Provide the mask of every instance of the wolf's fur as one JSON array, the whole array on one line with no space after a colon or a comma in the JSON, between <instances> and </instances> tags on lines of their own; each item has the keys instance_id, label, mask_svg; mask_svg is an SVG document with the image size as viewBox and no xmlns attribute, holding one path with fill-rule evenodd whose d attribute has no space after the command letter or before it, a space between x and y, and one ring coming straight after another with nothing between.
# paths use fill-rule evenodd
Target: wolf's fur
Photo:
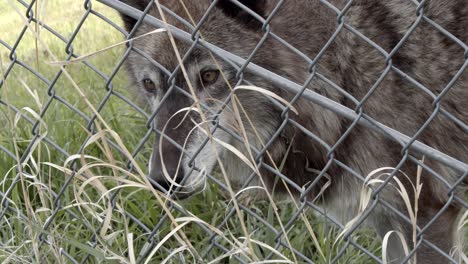
<instances>
[{"instance_id":1,"label":"wolf's fur","mask_svg":"<svg viewBox=\"0 0 468 264\"><path fill-rule=\"evenodd\" d=\"M299 187L307 186L316 179L316 174L304 169L307 163L310 168L321 171L332 157L362 176L380 167L395 167L402 158L401 145L384 137L378 132L356 125L329 158L327 149L295 126L289 124L267 149L274 162L265 155L264 163L280 165L290 144L293 150L288 153L282 173ZM392 58L392 63L437 96L466 61L465 50L423 20ZM176 170L181 151L158 135L151 160L150 176L161 184L165 182L161 166L162 156L169 175L178 183L185 177L182 190L193 192L203 183L198 172L191 172L190 158L203 146L192 164L211 172L217 162L215 153L219 153L228 177L234 182L243 184L252 173L251 169L234 154L211 140L202 146L206 135L196 128L188 140L181 168ZM362 100L388 65L380 52L370 44L344 28L318 61L317 71L340 86L357 100ZM363 105L363 111L380 122L409 136L414 136L434 111L433 98L391 70ZM337 29L337 14L317 0L294 0L283 4L270 22L271 31L311 58L315 57ZM417 18L416 4L408 0L377 1L357 0L349 8L344 19L351 26L388 52L396 46ZM194 124L189 119L202 120L192 113L184 120L184 113L173 116L178 110L192 105L194 101L180 91L168 90L171 86L167 82L168 76L136 52L131 52L127 60L128 70L140 88L142 79L149 78L157 85L157 91L147 95L154 109L159 109L154 126L161 131L166 124L166 134L182 146ZM463 74L441 101L440 107L463 122L458 125L439 112L418 137L418 140L463 162L468 162L468 134L466 130L468 119L468 75ZM247 59L264 34L260 23L228 1L219 1L218 6L212 10L201 27L201 36L209 42ZM242 122L238 122L232 103L218 116L221 125L241 134L243 129L250 144L260 151L282 124L281 109L265 96L255 91L238 90L235 95L244 108L240 110ZM238 81L234 67L217 57L215 63L207 51L196 47L184 61L184 66L199 101L209 108L204 114L210 121ZM331 184L320 197L321 203L345 222L356 214L363 182L349 171L333 163L327 171ZM421 179L423 186L419 202L418 225L423 228L447 202L449 186L453 185L462 174L426 157L424 163L443 178L439 179L424 169ZM299 97L294 106L300 114L288 116L332 147L345 133L352 123L335 113ZM300 84L305 82L310 74L307 63L296 54L269 36L253 57L253 62ZM464 43L468 43L468 7L464 0L427 0L422 12ZM462 206L454 202L431 224L422 237L446 252L452 249L452 231ZM133 42L133 46L143 51L171 73L178 65L178 61L168 35L159 33ZM370 221L382 236L391 230L401 230L411 242L411 227L384 206L377 206L370 217ZM209 0L186 1L158 1L176 14L190 21L198 22L211 4ZM357 105L342 93L316 77L307 88L354 109ZM227 82L222 78L212 85L202 88L198 73L206 67L216 68L220 66ZM252 74L244 73L243 78L257 86L267 89L288 100L295 96ZM414 162L406 161L401 169L410 179L397 175L405 186L412 200L417 167ZM418 263L445 263L446 259L439 253L424 244L418 250ZM387 185L379 197L405 214L407 211L394 187ZM273 0L242 2L266 18L278 3ZM232 145L248 156L248 152L244 144L222 129L217 129L213 136ZM260 174L250 184L259 184L260 176L271 189L276 176L269 171L262 169ZM404 255L398 241L392 239L389 247L390 257L397 260ZM174 80L175 84L189 93L189 86L180 69ZM185 30L190 29L166 11L165 18L168 23ZM328 179L322 178L312 189L307 197L314 199ZM176 40L176 46L183 58L190 46ZM143 10L147 0L126 0L130 4ZM141 24L136 31L138 35L154 30L149 25ZM131 30L136 22L132 19L123 15L127 31ZM329 2L341 10L348 1L334 0ZM151 15L162 18L154 5L150 10ZM284 191L285 187L279 183L275 191ZM410 153L418 158L423 158L416 153Z\"/></svg>"}]
</instances>

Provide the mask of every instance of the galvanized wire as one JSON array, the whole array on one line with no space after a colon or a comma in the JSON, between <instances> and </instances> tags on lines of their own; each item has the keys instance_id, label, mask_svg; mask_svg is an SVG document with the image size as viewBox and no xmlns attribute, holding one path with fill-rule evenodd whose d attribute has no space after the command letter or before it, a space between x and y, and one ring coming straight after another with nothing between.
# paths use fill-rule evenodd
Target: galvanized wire
<instances>
[{"instance_id":1,"label":"galvanized wire","mask_svg":"<svg viewBox=\"0 0 468 264\"><path fill-rule=\"evenodd\" d=\"M343 230L343 225L306 197L319 181L325 179L328 168L333 164L348 172L359 181L365 183L365 177L337 159L334 152L357 125L365 126L401 145L401 158L399 163L381 185L373 190L372 200L360 219L342 236L344 243L330 263L339 263L348 247L361 252L377 263L382 263L382 259L357 241L353 235L377 206L382 206L399 216L402 221L410 223L408 216L378 196L405 162L417 163L438 180L444 182L443 178L411 154L413 150L460 172L460 178L454 186L446 185L451 190L447 194L448 200L432 221L418 228L418 243L405 260L410 259L422 245L432 247L454 264L458 262L424 238L424 233L432 224L455 200L467 209L467 204L464 197L456 197L454 190L468 175L468 164L418 141L418 137L437 115L443 115L468 133L467 125L441 107L441 100L468 67L468 46L424 14L424 1L414 3L417 11L415 21L397 44L389 53L346 21L346 13L354 1L349 1L342 10L323 0L319 1L336 14L336 30L315 58L311 58L274 33L269 23L285 1L279 1L268 18L262 18L250 10L245 10L261 23L264 35L248 57L244 59L202 39L198 32L216 1L211 6L196 26L171 12L170 14L189 28L189 33L170 25L169 29L176 39L190 45L187 55L196 47L205 48L232 65L237 71L238 83L249 83L243 76L245 72L255 74L293 94L291 106L300 98L308 100L329 110L350 121L350 125L340 139L332 145L327 144L319 137L289 117L290 108L282 105L282 124L261 149L252 148L257 166L270 172L286 182L300 193L299 208L290 215L283 229L274 226L263 218L253 209L240 204L242 212L256 219L260 225L273 234L274 242L273 248L279 250L287 248L303 263L314 263L311 257L290 246L286 240L288 233L300 219L301 215L308 210L320 215L337 228ZM98 132L95 120L111 99L117 98L137 112L145 116L147 130L131 153L131 157L111 138L106 139L110 146L125 157L126 168L130 173L135 170L132 160L140 155L154 133L162 133L153 126L160 109L148 113L132 100L114 88L114 79L131 51L139 53L166 74L171 85L167 94L175 90L191 96L171 81L178 73L180 67L171 72L142 51L137 49L130 40L122 57L108 75L89 62L80 62L99 76L105 93L96 109L96 113L88 114L57 94L57 81L63 74L63 69L59 69L53 78L49 79L19 58L16 52L29 26L37 24L63 42L66 62L79 57L74 51L73 45L84 24L91 16L106 22L108 26L120 32L125 40L134 37L138 26L143 23L159 28L165 28L164 22L148 14L153 1L149 1L148 7L143 12L115 0L96 0L138 21L134 29L128 33L119 26L120 21L113 21L94 9L92 0L85 0L83 4L83 15L70 36L64 36L35 17L33 8L37 0L26 1L17 0L25 9L27 24L22 29L15 43L11 46L0 38L0 45L9 51L9 60L0 80L0 90L7 79L13 78L11 72L13 68L21 68L32 74L47 87L47 100L38 116L44 117L54 102L58 103L76 114L85 121L89 134L76 153L70 153L47 136L41 135L40 122L29 117L3 98L0 98L0 106L18 115L31 126L32 139L17 158L14 149L0 144L0 151L9 159L23 164L29 157L38 141L43 142L60 153L64 161L74 154L83 154L89 139ZM391 63L392 59L422 21L426 22L465 51L464 63L438 95ZM358 100L317 70L317 63L342 31L350 32L368 44L382 55L386 64L385 69L362 99ZM414 135L407 135L388 127L366 114L362 108L390 71L395 73L429 96L433 103L433 110L425 122ZM272 167L265 161L267 149L281 134L287 125L296 127L312 140L319 143L327 152L327 165L317 173L316 179L305 188L296 184L280 171ZM272 38L304 60L310 70L310 75L304 83L296 83L253 63L252 59L267 38ZM68 209L69 203L65 196L66 191L72 188L75 175L82 165L76 160L69 165L73 172L52 194L52 212L41 228L39 249L50 243L47 237L52 224L60 221L59 215L63 212L69 215L92 232L87 242L91 248L97 247L104 222L92 227L72 210ZM3 184L0 193L0 223L3 228L10 217L15 216L28 222L28 212L15 208L12 198L15 189L19 187L22 172L18 171L7 185ZM126 216L143 230L141 235L145 240L145 245L137 253L137 263L142 263L150 255L153 248L161 241L159 235L161 228L170 221L165 213L156 225L149 226L129 212L125 212ZM328 84L351 101L354 108L350 108L306 88L314 80L319 80ZM227 253L231 252L220 240L220 236L202 224L196 223L210 239L200 254L203 259L213 251ZM58 252L72 263L94 262L92 254L69 252L61 248ZM235 208L231 208L216 228L220 230L228 228L230 218L236 214ZM184 215L189 215L183 206L170 202L167 210ZM237 140L244 141L238 135L218 122L213 128L213 134L218 128L230 134ZM227 186L210 173L207 180L224 190L228 190ZM119 189L111 194L110 202L115 210ZM240 263L248 263L246 259L233 254L234 259ZM245 188L257 176L253 173L244 184ZM189 162L193 170L200 170L191 163L201 148ZM10 238L0 238L1 247ZM246 8L240 2L233 0L240 8ZM272 259L274 255L268 254L264 260ZM232 98L226 98L225 105Z\"/></svg>"}]
</instances>

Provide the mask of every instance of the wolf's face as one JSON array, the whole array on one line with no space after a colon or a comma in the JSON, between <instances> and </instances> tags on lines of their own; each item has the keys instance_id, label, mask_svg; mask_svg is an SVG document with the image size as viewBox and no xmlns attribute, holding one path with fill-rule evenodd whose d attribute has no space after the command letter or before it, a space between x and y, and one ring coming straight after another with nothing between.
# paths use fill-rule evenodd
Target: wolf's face
<instances>
[{"instance_id":1,"label":"wolf's face","mask_svg":"<svg viewBox=\"0 0 468 264\"><path fill-rule=\"evenodd\" d=\"M166 190L178 189L179 193L191 193L204 186L204 173L211 172L218 158L228 159L225 153L225 144L233 145L243 150L243 144L249 144L261 148L261 141L269 139L278 125L275 118L271 118L279 111L266 97L252 90L234 90L241 79L267 89L269 85L257 77L248 74L238 75L238 67L216 57L208 51L196 46L190 46L171 38L167 31L153 34L134 41L132 46L136 49L129 54L127 65L135 83L156 113L154 124L157 133L149 166L151 179ZM220 8L216 7L207 18L200 29L201 37L218 46L246 58L255 47L261 35L252 21L239 24L239 19L228 14ZM210 1L197 1L189 4L190 14L197 22L210 5ZM191 21L177 1L163 4L179 15ZM164 17L171 24L183 29L188 28L165 12ZM155 29L141 24L136 35L147 33ZM155 5L149 14L162 19ZM129 32L133 24L131 20L126 20Z\"/></svg>"}]
</instances>

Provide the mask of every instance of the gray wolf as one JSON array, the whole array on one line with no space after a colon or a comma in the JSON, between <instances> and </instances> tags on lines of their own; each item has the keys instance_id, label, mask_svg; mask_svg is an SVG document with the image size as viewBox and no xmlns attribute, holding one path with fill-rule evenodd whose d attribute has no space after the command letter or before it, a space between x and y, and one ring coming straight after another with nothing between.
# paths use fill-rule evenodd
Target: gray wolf
<instances>
[{"instance_id":1,"label":"gray wolf","mask_svg":"<svg viewBox=\"0 0 468 264\"><path fill-rule=\"evenodd\" d=\"M283 89L277 85L248 72L240 74L235 66L198 46L192 46L172 38L168 33L160 33L132 41L134 49L127 58L127 69L140 95L146 98L156 113L154 124L156 130L164 133L157 133L151 158L149 177L163 190L176 190L179 196L187 196L201 188L204 183L203 175L220 166L233 186L265 184L269 192L284 193L289 189L299 197L308 189L305 198L316 201L343 221L348 221L357 214L364 177L377 168L399 166L400 170L396 175L413 201L418 167L414 160L423 160L422 156L412 151L402 154L402 146L377 132L345 119L333 112ZM467 49L423 20L406 36L422 12L466 46L468 42L468 7L464 0L428 0L419 9L416 1L403 0L381 1L356 0L347 6L348 1L336 0L328 1L335 9L317 0L284 1L277 9L278 0L238 1L261 18L267 18L273 13L268 29L308 57L318 61L314 68L323 78L311 78L311 67L302 57L270 35L261 43L267 28L246 9L229 1L161 1L162 10L155 4L149 7L149 14L188 32L203 18L199 33L207 41L306 87L352 109L359 107L366 114L382 123L445 153L463 162L468 163L468 76L463 70L467 61ZM449 203L449 191L464 173L450 168L428 157L424 157L424 168L419 178L423 186L418 201L419 210L416 224L421 228L429 224L422 237L447 254L452 250L453 233L457 217L464 207L455 201ZM367 218L381 236L392 230L400 230L410 242L413 228L383 202L406 215L407 209L392 179L378 195L379 204ZM417 251L419 263L446 263L447 259L426 242ZM239 84L247 84L267 90L288 101L294 100L292 105L299 113L289 112L287 120L283 114L284 105L260 90L234 89ZM389 258L396 262L405 258L402 247L396 238L389 242ZM124 0L128 4L144 11L149 0ZM122 14L127 32L133 30L136 20ZM136 28L136 36L152 31L152 27L143 23ZM435 113L434 97L444 93L439 105L444 112ZM461 68L462 73L448 91L444 89ZM462 198L467 177L454 192ZM388 53L398 46L389 61L377 47ZM249 165L238 153L254 161ZM349 27L338 27L343 18ZM257 153L264 153L263 158L255 160ZM317 176L326 167L326 176ZM187 21L181 23L174 13ZM341 17L336 10L346 10ZM263 164L258 170L251 165ZM276 168L283 163L281 174ZM228 150L228 145L239 151ZM323 50L333 36L331 44ZM275 184L279 176L283 181Z\"/></svg>"}]
</instances>

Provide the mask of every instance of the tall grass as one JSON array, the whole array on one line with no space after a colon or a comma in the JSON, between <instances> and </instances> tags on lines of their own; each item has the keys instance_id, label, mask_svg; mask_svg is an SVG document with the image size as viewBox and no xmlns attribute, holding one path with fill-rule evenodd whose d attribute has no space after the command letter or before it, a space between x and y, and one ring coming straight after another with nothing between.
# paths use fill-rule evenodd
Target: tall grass
<instances>
[{"instance_id":1,"label":"tall grass","mask_svg":"<svg viewBox=\"0 0 468 264\"><path fill-rule=\"evenodd\" d=\"M148 186L144 176L153 139L151 135L134 159L130 157L147 133L147 113L142 113L114 95L109 95L105 79L82 63L73 63L62 68L50 62L67 60L67 44L43 28L32 23L26 27L25 7L15 1L0 5L0 39L11 47L15 46L21 32L25 31L15 51L16 58L50 81L57 80L52 89L28 70L18 64L6 75L12 62L9 49L0 44L0 75L6 77L0 91L0 99L19 109L19 113L8 107L0 105L0 146L9 151L13 157L0 149L0 192L9 196L1 197L0 214L0 261L8 263L45 263L52 262L65 263L73 259L80 261L89 256L92 262L151 262L192 263L201 259L218 263L236 262L236 257L248 261L261 260L272 254L275 261L287 263L301 262L294 252L284 246L277 247L276 236L269 226L281 231L298 209L291 201L275 202L274 206L268 201L246 202L253 215L244 212L228 215L233 206L230 194L220 190L216 184L210 183L204 192L182 202L174 202L175 210L167 204L167 199ZM292 226L286 229L281 241L317 263L327 263L339 253L345 242L334 243L339 231L307 209ZM82 1L68 0L38 0L33 9L38 19L69 40L86 13ZM122 41L122 34L96 16L89 14L72 42L73 52L80 55L94 53ZM116 46L85 60L107 76L114 72L125 48ZM379 242L371 231L356 232L353 238L357 243L379 255ZM371 259L362 252L349 246L340 259L339 263L372 263ZM124 71L119 69L112 81L112 90L132 99ZM115 21L120 21L117 13L93 0L92 9ZM95 135L90 134L87 120L73 109L78 110L88 117L92 117L103 101L106 101L94 123ZM155 226L159 226L151 240L147 239ZM123 152L116 150L107 139L118 145ZM57 149L45 140L53 141L61 150ZM210 249L213 242L219 246ZM40 125L33 130L35 121ZM213 240L210 234L218 234Z\"/></svg>"}]
</instances>

